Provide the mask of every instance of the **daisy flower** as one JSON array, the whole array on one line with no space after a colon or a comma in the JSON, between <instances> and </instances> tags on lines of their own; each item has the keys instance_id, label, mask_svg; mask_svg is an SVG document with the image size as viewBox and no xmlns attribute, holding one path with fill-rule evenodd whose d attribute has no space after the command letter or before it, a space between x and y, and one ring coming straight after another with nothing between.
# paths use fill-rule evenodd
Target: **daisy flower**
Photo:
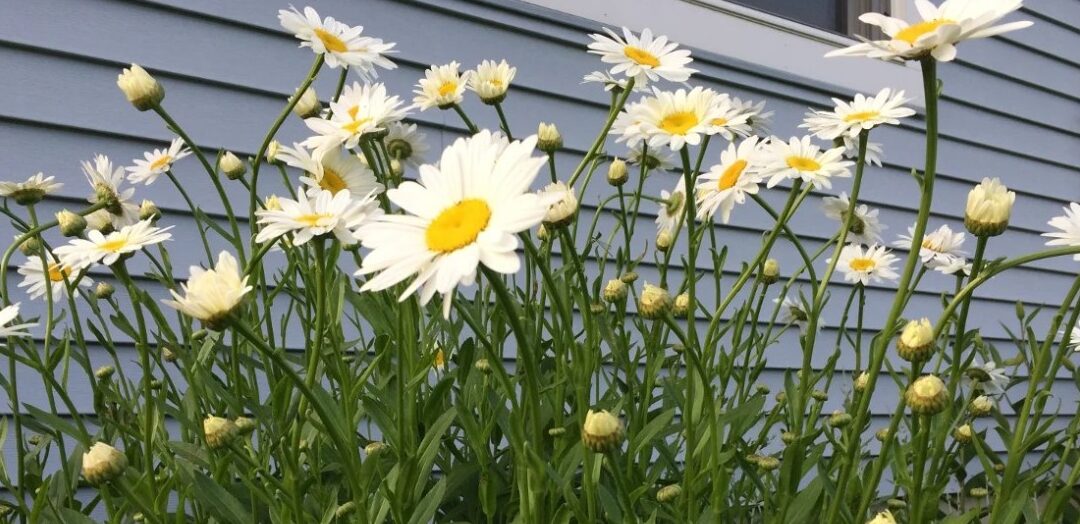
<instances>
[{"instance_id":1,"label":"daisy flower","mask_svg":"<svg viewBox=\"0 0 1080 524\"><path fill-rule=\"evenodd\" d=\"M396 96L390 96L383 84L361 84L355 82L350 86L345 87L337 101L329 103L332 114L329 118L315 117L304 119L305 125L317 134L307 139L303 143L306 147L314 149L314 155L319 156L342 145L349 149L355 148L363 136L384 132L390 123L402 120L406 115L406 110L402 106L402 101Z\"/></svg>"},{"instance_id":2,"label":"daisy flower","mask_svg":"<svg viewBox=\"0 0 1080 524\"><path fill-rule=\"evenodd\" d=\"M1073 202L1067 207L1063 208L1065 213L1063 216L1054 217L1047 224L1060 231L1043 233L1042 236L1054 239L1046 242L1046 245L1053 246L1063 246L1080 247L1080 204ZM1080 253L1073 256L1074 260L1080 261Z\"/></svg>"},{"instance_id":3,"label":"daisy flower","mask_svg":"<svg viewBox=\"0 0 1080 524\"><path fill-rule=\"evenodd\" d=\"M969 385L973 389L980 389L986 393L992 395L1003 394L1010 381L1009 377L1005 374L1005 370L997 368L996 362L990 361L980 363L977 359L971 367L966 370Z\"/></svg>"},{"instance_id":4,"label":"daisy flower","mask_svg":"<svg viewBox=\"0 0 1080 524\"><path fill-rule=\"evenodd\" d=\"M122 227L136 223L139 219L139 206L130 200L135 192L133 188L121 188L124 181L124 169L118 166L114 169L112 162L108 157L100 154L93 159L93 163L86 161L81 162L82 169L94 191L93 195L88 198L89 202L93 204L103 200L110 202L110 205L104 208L113 216L111 222L114 227Z\"/></svg>"},{"instance_id":5,"label":"daisy flower","mask_svg":"<svg viewBox=\"0 0 1080 524\"><path fill-rule=\"evenodd\" d=\"M339 191L347 191L354 199L362 199L372 192L379 193L383 190L382 184L378 183L373 172L355 156L338 147L319 157L314 156L300 144L294 144L294 148L280 147L277 158L288 165L305 171L306 175L299 178L307 187L310 195L324 190L336 195Z\"/></svg>"},{"instance_id":6,"label":"daisy flower","mask_svg":"<svg viewBox=\"0 0 1080 524\"><path fill-rule=\"evenodd\" d=\"M837 261L837 265L844 274L845 282L859 283L865 286L872 281L877 282L887 280L894 280L899 277L893 268L898 259L895 255L891 254L884 246L874 245L864 249L861 245L849 244L842 248Z\"/></svg>"},{"instance_id":7,"label":"daisy flower","mask_svg":"<svg viewBox=\"0 0 1080 524\"><path fill-rule=\"evenodd\" d=\"M632 122L637 122L636 136L624 134L623 137L635 141L638 135L646 137L650 147L659 147L666 146L676 152L686 144L697 145L701 142L701 135L706 133L713 120L720 117L719 109L713 103L714 92L698 87L688 91L682 88L674 92L654 90L654 95L646 97L630 106L625 110ZM628 142L631 147L635 144Z\"/></svg>"},{"instance_id":8,"label":"daisy flower","mask_svg":"<svg viewBox=\"0 0 1080 524\"><path fill-rule=\"evenodd\" d=\"M229 253L222 250L213 269L207 270L197 266L190 266L190 277L186 283L182 284L183 296L174 290L169 290L175 300L163 300L162 302L180 311L184 314L202 321L212 328L222 327L222 323L241 302L246 294L254 288L248 284L248 277L243 275L236 259Z\"/></svg>"},{"instance_id":9,"label":"daisy flower","mask_svg":"<svg viewBox=\"0 0 1080 524\"><path fill-rule=\"evenodd\" d=\"M867 165L875 165L881 168L883 159L884 158L882 144L868 141L866 145L865 157L864 160ZM858 139L845 135L843 137L844 151L843 156L848 159L858 161Z\"/></svg>"},{"instance_id":10,"label":"daisy flower","mask_svg":"<svg viewBox=\"0 0 1080 524\"><path fill-rule=\"evenodd\" d=\"M463 75L459 71L459 62L453 61L448 64L442 65L433 65L425 71L425 78L420 79L414 92L417 96L413 100L414 104L422 111L435 107L442 109L448 109L458 104L462 103L464 91L471 72L467 71Z\"/></svg>"},{"instance_id":11,"label":"daisy flower","mask_svg":"<svg viewBox=\"0 0 1080 524\"><path fill-rule=\"evenodd\" d=\"M62 187L64 183L54 182L55 176L47 176L40 172L33 175L23 182L10 182L4 181L0 182L0 196L14 199L17 203L26 204L39 202L45 195L53 193Z\"/></svg>"},{"instance_id":12,"label":"daisy flower","mask_svg":"<svg viewBox=\"0 0 1080 524\"><path fill-rule=\"evenodd\" d=\"M759 137L753 136L742 141L737 147L735 143L730 143L725 151L721 152L721 162L699 177L696 191L698 219L711 218L719 209L723 223L728 223L734 205L744 203L747 194L757 194L760 177L756 174Z\"/></svg>"},{"instance_id":13,"label":"daisy flower","mask_svg":"<svg viewBox=\"0 0 1080 524\"><path fill-rule=\"evenodd\" d=\"M170 146L166 149L156 149L151 152L145 152L143 160L133 159L134 166L126 167L129 182L133 184L143 182L147 185L151 184L162 174L170 170L174 162L191 154L190 150L186 148L182 140L178 138L171 140Z\"/></svg>"},{"instance_id":14,"label":"daisy flower","mask_svg":"<svg viewBox=\"0 0 1080 524\"><path fill-rule=\"evenodd\" d=\"M1080 352L1080 323L1079 325L1074 326L1070 332L1069 338L1069 342L1068 347L1072 348L1076 352Z\"/></svg>"},{"instance_id":15,"label":"daisy flower","mask_svg":"<svg viewBox=\"0 0 1080 524\"><path fill-rule=\"evenodd\" d=\"M786 295L781 298L779 297L773 300L773 302L779 304L779 309L778 322L785 325L792 324L797 326L802 334L805 334L809 326L809 316L803 304L789 296ZM818 327L819 329L824 326L819 321Z\"/></svg>"},{"instance_id":16,"label":"daisy flower","mask_svg":"<svg viewBox=\"0 0 1080 524\"><path fill-rule=\"evenodd\" d=\"M595 71L583 76L583 83L599 83L603 85L605 91L611 91L616 89L620 91L625 90L628 84L628 79L624 78L617 78L611 74L605 71ZM648 89L647 84L638 85L636 82L632 90L637 91L643 91Z\"/></svg>"},{"instance_id":17,"label":"daisy flower","mask_svg":"<svg viewBox=\"0 0 1080 524\"><path fill-rule=\"evenodd\" d=\"M484 60L475 70L467 73L467 86L471 91L475 92L484 103L489 105L501 102L505 97L510 84L516 75L516 68L511 66L504 60L497 63L492 60Z\"/></svg>"},{"instance_id":18,"label":"daisy flower","mask_svg":"<svg viewBox=\"0 0 1080 524\"><path fill-rule=\"evenodd\" d=\"M25 288L31 299L36 299L45 295L47 291L51 291L54 302L63 300L66 290L66 281L73 282L76 276L70 267L62 265L51 252L46 251L44 263L40 256L30 256L18 269L18 273L24 276L18 287ZM93 284L92 280L84 277L78 280L78 286L87 287Z\"/></svg>"},{"instance_id":19,"label":"daisy flower","mask_svg":"<svg viewBox=\"0 0 1080 524\"><path fill-rule=\"evenodd\" d=\"M651 170L669 170L674 168L674 155L667 149L649 148L643 143L629 150L627 157L627 163L640 166L644 162L647 168Z\"/></svg>"},{"instance_id":20,"label":"daisy flower","mask_svg":"<svg viewBox=\"0 0 1080 524\"><path fill-rule=\"evenodd\" d=\"M96 230L88 230L85 239L75 238L65 245L57 247L54 251L63 267L78 271L95 263L111 265L119 260L121 256L137 251L147 246L171 239L170 227L160 228L153 226L151 220L143 220L105 235Z\"/></svg>"},{"instance_id":21,"label":"daisy flower","mask_svg":"<svg viewBox=\"0 0 1080 524\"><path fill-rule=\"evenodd\" d=\"M926 233L921 244L919 255L922 263L931 269L950 268L954 272L959 269L957 261L964 262L966 253L961 248L965 240L965 234L961 232L954 233L948 225L943 225L935 231ZM915 227L908 227L908 235L901 235L899 240L893 242L894 246L910 250L912 246L912 242Z\"/></svg>"},{"instance_id":22,"label":"daisy flower","mask_svg":"<svg viewBox=\"0 0 1080 524\"><path fill-rule=\"evenodd\" d=\"M677 184L672 193L661 189L659 208L655 222L658 228L658 232L664 232L674 235L681 226L685 218L686 212L686 195L685 178L680 176Z\"/></svg>"},{"instance_id":23,"label":"daisy flower","mask_svg":"<svg viewBox=\"0 0 1080 524\"><path fill-rule=\"evenodd\" d=\"M423 155L430 147L424 142L426 135L418 131L417 124L407 124L399 122L395 122L388 125L388 135L383 139L390 157L410 166L417 167L424 161Z\"/></svg>"},{"instance_id":24,"label":"daisy flower","mask_svg":"<svg viewBox=\"0 0 1080 524\"><path fill-rule=\"evenodd\" d=\"M344 245L351 245L360 240L355 231L364 223L381 214L374 190L357 199L350 191L339 191L335 193L322 189L306 194L298 187L296 200L285 198L278 198L279 209L266 209L255 212L261 227L255 241L263 243L291 233L291 246L299 246L318 236L331 233Z\"/></svg>"},{"instance_id":25,"label":"daisy flower","mask_svg":"<svg viewBox=\"0 0 1080 524\"><path fill-rule=\"evenodd\" d=\"M842 49L829 52L825 56L863 56L888 60L906 60L919 59L928 55L939 61L945 62L953 60L956 55L956 44L964 40L983 38L1029 27L1032 23L1028 20L995 25L1000 20L1022 6L1022 0L945 0L939 7L926 0L915 0L915 5L922 20L913 24L901 19L877 13L864 13L859 18L861 22L879 27L889 38L885 40L870 40Z\"/></svg>"},{"instance_id":26,"label":"daisy flower","mask_svg":"<svg viewBox=\"0 0 1080 524\"><path fill-rule=\"evenodd\" d=\"M871 245L881 241L880 233L887 228L878 218L879 211L864 204L858 204L854 209L854 218L847 236L847 242ZM851 207L850 201L846 192L842 192L838 197L824 197L822 208L826 217L843 223Z\"/></svg>"},{"instance_id":27,"label":"daisy flower","mask_svg":"<svg viewBox=\"0 0 1080 524\"><path fill-rule=\"evenodd\" d=\"M20 303L13 304L0 309L0 337L25 336L29 335L26 329L37 325L37 323L32 323L10 324L19 315Z\"/></svg>"},{"instance_id":28,"label":"daisy flower","mask_svg":"<svg viewBox=\"0 0 1080 524\"><path fill-rule=\"evenodd\" d=\"M747 115L746 123L750 126L752 135L764 136L771 135L770 126L774 111L764 111L766 102L762 101L756 103L750 100L742 100L737 97L731 97L732 106L740 112Z\"/></svg>"},{"instance_id":29,"label":"daisy flower","mask_svg":"<svg viewBox=\"0 0 1080 524\"><path fill-rule=\"evenodd\" d=\"M832 140L841 136L857 137L861 132L883 124L898 125L899 119L914 115L916 111L902 105L911 100L904 96L904 91L893 92L890 88L885 88L872 98L857 93L851 102L833 98L836 107L831 111L823 111L815 110L807 114L805 120L799 127L806 128L813 134L822 139Z\"/></svg>"},{"instance_id":30,"label":"daisy flower","mask_svg":"<svg viewBox=\"0 0 1080 524\"><path fill-rule=\"evenodd\" d=\"M770 177L767 187L772 188L785 179L798 179L813 185L815 189L831 188L831 177L851 177L848 167L854 162L842 160L844 148L840 147L822 151L820 147L812 143L810 135L801 138L793 137L787 142L777 139L771 140L766 147L763 161L762 176Z\"/></svg>"},{"instance_id":31,"label":"daisy flower","mask_svg":"<svg viewBox=\"0 0 1080 524\"><path fill-rule=\"evenodd\" d=\"M411 282L401 294L402 300L419 291L420 303L427 304L436 292L443 294L443 315L448 316L454 289L460 285L470 285L475 282L479 264L499 273L510 274L519 270L520 262L516 253L519 243L516 234L540 224L552 203L540 194L528 190L547 158L533 155L537 140L533 135L521 141L509 142L504 136L484 130L470 137L458 139L444 151L438 164L420 166L418 181L408 181L387 192L387 198L407 214L383 216L360 230L363 245L372 250L364 259L357 276L377 274L363 284L361 291L380 291L412 277Z\"/></svg>"},{"instance_id":32,"label":"daisy flower","mask_svg":"<svg viewBox=\"0 0 1080 524\"><path fill-rule=\"evenodd\" d=\"M656 81L661 78L674 82L685 82L697 70L686 67L692 60L689 50L678 49L678 44L671 42L664 36L654 37L650 29L644 29L640 36L634 35L628 28L622 27L622 37L610 29L604 28L606 35L598 34L589 35L593 41L588 46L590 53L600 55L602 62L613 65L609 72L614 75L622 74L629 78L634 78L637 84L645 85L647 82Z\"/></svg>"},{"instance_id":33,"label":"daisy flower","mask_svg":"<svg viewBox=\"0 0 1080 524\"><path fill-rule=\"evenodd\" d=\"M715 107L715 113L707 125L706 133L710 135L719 135L732 142L738 135L744 137L751 135L751 127L748 120L752 114L739 106L735 105L729 95L721 93L714 93L713 100Z\"/></svg>"},{"instance_id":34,"label":"daisy flower","mask_svg":"<svg viewBox=\"0 0 1080 524\"><path fill-rule=\"evenodd\" d=\"M973 264L965 258L961 257L957 257L945 263L936 265L933 269L936 271L946 275L953 275L959 273L963 275L971 275Z\"/></svg>"},{"instance_id":35,"label":"daisy flower","mask_svg":"<svg viewBox=\"0 0 1080 524\"><path fill-rule=\"evenodd\" d=\"M278 17L282 26L302 41L300 47L310 47L314 53L324 55L326 64L331 68L346 67L353 67L366 77L377 77L376 66L389 70L396 68L395 64L383 55L393 52L394 43L384 43L381 39L362 36L363 26L351 27L330 17L321 19L313 7L306 7L302 14L294 8L290 10L279 10Z\"/></svg>"}]
</instances>

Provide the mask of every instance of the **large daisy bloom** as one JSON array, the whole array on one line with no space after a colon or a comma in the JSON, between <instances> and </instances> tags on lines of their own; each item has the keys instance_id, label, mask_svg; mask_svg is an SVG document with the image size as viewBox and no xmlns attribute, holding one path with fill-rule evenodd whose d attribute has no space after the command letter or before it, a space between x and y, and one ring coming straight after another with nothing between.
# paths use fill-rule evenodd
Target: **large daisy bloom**
<instances>
[{"instance_id":1,"label":"large daisy bloom","mask_svg":"<svg viewBox=\"0 0 1080 524\"><path fill-rule=\"evenodd\" d=\"M665 190L661 190L659 207L655 221L660 234L665 233L674 236L677 231L681 226L685 219L686 211L686 191L685 178L680 176L676 185L673 191L669 192Z\"/></svg>"},{"instance_id":2,"label":"large daisy bloom","mask_svg":"<svg viewBox=\"0 0 1080 524\"><path fill-rule=\"evenodd\" d=\"M832 140L842 136L857 137L861 132L883 124L899 125L899 119L915 115L915 110L902 106L911 99L906 98L903 91L895 92L886 87L872 98L857 93L851 102L833 98L836 107L831 111L813 111L807 114L805 120L799 127L807 128L817 137L827 140Z\"/></svg>"},{"instance_id":3,"label":"large daisy bloom","mask_svg":"<svg viewBox=\"0 0 1080 524\"><path fill-rule=\"evenodd\" d=\"M248 283L248 277L243 274L236 259L229 253L222 250L213 269L208 270L195 266L190 267L190 277L186 283L182 284L183 296L174 290L169 290L175 300L163 300L164 303L180 311L184 314L202 321L212 328L222 327L222 323L243 299L245 295L253 289Z\"/></svg>"},{"instance_id":4,"label":"large daisy bloom","mask_svg":"<svg viewBox=\"0 0 1080 524\"><path fill-rule=\"evenodd\" d=\"M771 140L766 147L763 162L762 175L770 177L766 187L771 188L786 179L798 179L813 185L815 189L831 188L831 177L851 177L849 168L854 162L843 160L844 147L839 147L822 151L818 145L813 144L810 135L801 138L793 137L787 142L777 139Z\"/></svg>"},{"instance_id":5,"label":"large daisy bloom","mask_svg":"<svg viewBox=\"0 0 1080 524\"><path fill-rule=\"evenodd\" d=\"M361 199L373 192L380 193L384 188L377 180L372 170L355 156L340 148L332 149L320 157L314 156L300 144L294 144L294 148L281 146L277 155L278 159L291 166L305 171L305 175L299 178L308 188L308 193L312 194L324 190L336 194L340 191L347 191L353 198Z\"/></svg>"},{"instance_id":6,"label":"large daisy bloom","mask_svg":"<svg viewBox=\"0 0 1080 524\"><path fill-rule=\"evenodd\" d=\"M520 141L509 142L505 137L484 130L473 136L458 139L444 151L438 164L420 166L418 181L408 181L387 192L387 198L407 214L384 216L361 229L363 246L373 250L363 260L358 276L376 274L361 287L362 291L379 291L413 278L400 297L406 298L419 290L421 303L428 303L436 292L443 295L443 314L448 317L453 292L458 285L472 285L480 263L494 271L505 274L515 273L521 267L516 251L519 244L516 234L540 224L552 203L542 195L528 190L547 158L532 155L538 138L532 136Z\"/></svg>"},{"instance_id":7,"label":"large daisy bloom","mask_svg":"<svg viewBox=\"0 0 1080 524\"><path fill-rule=\"evenodd\" d=\"M0 196L11 198L21 204L30 204L38 202L47 195L54 192L62 187L64 183L54 182L55 176L47 176L40 172L30 176L25 182L16 182L0 181Z\"/></svg>"},{"instance_id":8,"label":"large daisy bloom","mask_svg":"<svg viewBox=\"0 0 1080 524\"><path fill-rule=\"evenodd\" d=\"M110 265L118 261L123 255L137 251L147 246L162 242L172 237L168 231L172 226L161 228L154 227L151 220L143 220L105 235L96 230L88 230L86 239L75 238L65 245L57 247L54 251L63 266L77 271L96 263Z\"/></svg>"},{"instance_id":9,"label":"large daisy bloom","mask_svg":"<svg viewBox=\"0 0 1080 524\"><path fill-rule=\"evenodd\" d=\"M476 93L484 104L495 104L501 102L505 97L511 83L516 75L517 68L510 66L505 59L497 63L492 60L484 60L475 70L467 73L467 87Z\"/></svg>"},{"instance_id":10,"label":"large daisy bloom","mask_svg":"<svg viewBox=\"0 0 1080 524\"><path fill-rule=\"evenodd\" d=\"M425 78L419 79L413 102L421 111L436 107L440 109L448 109L462 102L465 89L471 72L467 70L464 75L459 72L459 62L453 61L448 64L431 66L425 73Z\"/></svg>"},{"instance_id":11,"label":"large daisy bloom","mask_svg":"<svg viewBox=\"0 0 1080 524\"><path fill-rule=\"evenodd\" d=\"M424 154L429 148L425 141L426 135L419 132L417 124L407 124L400 122L395 122L388 125L388 135L383 139L390 158L417 168L424 160Z\"/></svg>"},{"instance_id":12,"label":"large daisy bloom","mask_svg":"<svg viewBox=\"0 0 1080 524\"><path fill-rule=\"evenodd\" d=\"M136 223L139 219L139 206L131 201L134 194L134 188L122 188L124 180L124 169L118 166L114 168L113 164L108 157L100 154L94 157L93 162L85 161L81 163L83 171L95 193L87 199L92 204L104 201L110 204L104 208L113 216L111 222L114 227L121 227Z\"/></svg>"},{"instance_id":13,"label":"large daisy bloom","mask_svg":"<svg viewBox=\"0 0 1080 524\"><path fill-rule=\"evenodd\" d=\"M1048 241L1047 240L1046 245L1053 246L1063 246L1080 247L1080 204L1073 202L1067 207L1063 208L1065 213L1063 216L1055 217L1048 222L1048 225L1060 231L1055 231L1044 233L1041 235L1053 239ZM1080 254L1076 254L1072 259L1080 261Z\"/></svg>"},{"instance_id":14,"label":"large daisy bloom","mask_svg":"<svg viewBox=\"0 0 1080 524\"><path fill-rule=\"evenodd\" d=\"M899 276L892 266L897 262L898 258L887 250L884 246L876 245L864 249L861 245L849 244L842 248L837 260L837 265L843 274L845 281L867 285L872 281L895 280Z\"/></svg>"},{"instance_id":15,"label":"large daisy bloom","mask_svg":"<svg viewBox=\"0 0 1080 524\"><path fill-rule=\"evenodd\" d=\"M622 36L607 28L603 29L607 34L590 34L593 41L588 46L590 53L601 55L602 62L614 65L610 69L610 73L614 75L622 74L628 77L636 79L636 83L642 85L661 78L674 82L685 82L697 70L686 67L692 60L689 50L679 49L677 43L670 42L665 35L654 37L650 29L644 29L639 37L624 27Z\"/></svg>"},{"instance_id":16,"label":"large daisy bloom","mask_svg":"<svg viewBox=\"0 0 1080 524\"><path fill-rule=\"evenodd\" d=\"M26 329L38 325L35 323L28 323L12 324L12 322L19 315L20 303L13 304L0 309L0 337L23 336L28 336Z\"/></svg>"},{"instance_id":17,"label":"large daisy bloom","mask_svg":"<svg viewBox=\"0 0 1080 524\"><path fill-rule=\"evenodd\" d=\"M719 209L723 223L728 223L734 206L745 202L747 194L757 194L760 178L757 174L757 158L759 150L758 137L754 136L744 140L737 146L733 143L729 144L726 150L721 153L721 162L700 176L696 187L697 213L699 219L711 218Z\"/></svg>"},{"instance_id":18,"label":"large daisy bloom","mask_svg":"<svg viewBox=\"0 0 1080 524\"><path fill-rule=\"evenodd\" d=\"M133 159L134 166L125 167L128 174L128 180L133 184L143 182L147 185L151 184L162 174L170 170L174 162L191 154L190 150L185 147L184 143L181 139L177 138L171 141L170 146L166 149L154 149L153 151L144 153L144 159Z\"/></svg>"},{"instance_id":19,"label":"large daisy bloom","mask_svg":"<svg viewBox=\"0 0 1080 524\"><path fill-rule=\"evenodd\" d=\"M25 277L17 286L25 289L32 300L41 297L51 290L53 301L59 301L64 298L66 290L66 283L74 281L77 276L70 267L62 265L51 252L46 251L44 257L44 263L41 256L30 256L18 269L18 273ZM85 288L93 284L92 280L84 277L78 280L78 285Z\"/></svg>"},{"instance_id":20,"label":"large daisy bloom","mask_svg":"<svg viewBox=\"0 0 1080 524\"><path fill-rule=\"evenodd\" d=\"M945 62L953 60L957 53L955 45L964 40L984 38L1028 27L1033 24L1028 20L995 25L999 20L1022 7L1022 0L945 0L939 7L926 0L915 0L915 5L922 20L913 24L901 19L878 13L864 13L859 18L861 22L879 27L889 38L885 40L867 41L827 53L826 56L863 56L888 60L906 60L919 59L928 55L939 61Z\"/></svg>"},{"instance_id":21,"label":"large daisy bloom","mask_svg":"<svg viewBox=\"0 0 1080 524\"><path fill-rule=\"evenodd\" d=\"M349 245L356 243L359 239L355 231L367 221L381 214L376 198L376 192L372 191L360 198L355 198L350 191L339 191L335 193L322 189L306 194L299 187L296 200L285 198L278 198L279 209L266 209L255 212L261 227L255 241L261 244L287 234L292 234L291 246L299 246L318 236L332 233L342 244Z\"/></svg>"},{"instance_id":22,"label":"large daisy bloom","mask_svg":"<svg viewBox=\"0 0 1080 524\"><path fill-rule=\"evenodd\" d=\"M963 266L957 263L965 261L966 253L961 249L965 239L965 235L962 231L954 233L948 225L943 225L936 230L925 234L920 249L919 255L922 263L932 269L936 269L946 267L952 269ZM908 227L908 235L901 235L899 240L893 242L894 246L906 249L912 249L912 242L914 235L914 227Z\"/></svg>"},{"instance_id":23,"label":"large daisy bloom","mask_svg":"<svg viewBox=\"0 0 1080 524\"><path fill-rule=\"evenodd\" d=\"M682 88L674 92L655 90L653 96L646 97L626 109L629 121L636 123L636 127L625 128L623 136L631 147L635 145L639 137L645 137L650 147L659 147L666 146L675 152L687 144L698 145L701 141L701 136L709 131L713 120L720 117L720 109L712 102L716 95L712 91L698 87L688 91Z\"/></svg>"},{"instance_id":24,"label":"large daisy bloom","mask_svg":"<svg viewBox=\"0 0 1080 524\"><path fill-rule=\"evenodd\" d=\"M878 217L879 213L878 209L871 208L865 204L859 204L852 210L850 200L846 192L842 192L838 197L824 197L822 209L827 217L842 223L846 220L848 212L853 212L854 216L847 237L847 242L871 245L881 241L880 233L888 227L881 223Z\"/></svg>"},{"instance_id":25,"label":"large daisy bloom","mask_svg":"<svg viewBox=\"0 0 1080 524\"><path fill-rule=\"evenodd\" d=\"M301 47L310 47L314 53L324 55L326 64L331 68L344 67L353 67L366 77L377 77L376 66L390 70L397 66L383 55L390 53L395 43L384 43L381 39L362 36L363 26L352 27L338 21L331 17L321 19L313 7L305 7L303 14L294 8L290 10L279 10L278 17L282 26L302 41Z\"/></svg>"},{"instance_id":26,"label":"large daisy bloom","mask_svg":"<svg viewBox=\"0 0 1080 524\"><path fill-rule=\"evenodd\" d=\"M383 84L362 84L356 82L344 88L337 101L329 103L332 114L330 118L314 117L303 120L308 128L318 134L303 141L304 146L314 149L314 155L319 156L340 146L351 149L357 146L361 137L384 133L390 123L402 120L406 115L406 110L402 106L403 102L396 96L390 96Z\"/></svg>"}]
</instances>

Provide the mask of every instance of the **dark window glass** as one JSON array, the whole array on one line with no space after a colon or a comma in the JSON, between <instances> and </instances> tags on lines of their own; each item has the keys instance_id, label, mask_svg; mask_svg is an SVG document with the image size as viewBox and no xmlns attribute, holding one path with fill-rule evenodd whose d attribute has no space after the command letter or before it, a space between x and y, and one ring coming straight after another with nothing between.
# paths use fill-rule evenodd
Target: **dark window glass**
<instances>
[{"instance_id":1,"label":"dark window glass","mask_svg":"<svg viewBox=\"0 0 1080 524\"><path fill-rule=\"evenodd\" d=\"M840 33L846 33L844 0L731 0L737 3L790 19L811 26L829 31Z\"/></svg>"}]
</instances>

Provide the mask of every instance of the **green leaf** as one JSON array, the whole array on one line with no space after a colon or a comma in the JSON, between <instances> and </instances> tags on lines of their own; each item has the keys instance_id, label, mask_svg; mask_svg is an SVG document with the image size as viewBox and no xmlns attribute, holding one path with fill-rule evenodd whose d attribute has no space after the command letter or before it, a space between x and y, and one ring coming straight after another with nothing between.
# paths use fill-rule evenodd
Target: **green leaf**
<instances>
[{"instance_id":1,"label":"green leaf","mask_svg":"<svg viewBox=\"0 0 1080 524\"><path fill-rule=\"evenodd\" d=\"M210 511L217 517L223 521L238 524L245 524L254 522L253 518L236 498L223 487L200 471L193 471L193 492L197 499Z\"/></svg>"},{"instance_id":2,"label":"green leaf","mask_svg":"<svg viewBox=\"0 0 1080 524\"><path fill-rule=\"evenodd\" d=\"M409 520L410 524L422 524L434 521L434 516L443 497L446 487L446 477L443 477L424 497L415 508Z\"/></svg>"}]
</instances>

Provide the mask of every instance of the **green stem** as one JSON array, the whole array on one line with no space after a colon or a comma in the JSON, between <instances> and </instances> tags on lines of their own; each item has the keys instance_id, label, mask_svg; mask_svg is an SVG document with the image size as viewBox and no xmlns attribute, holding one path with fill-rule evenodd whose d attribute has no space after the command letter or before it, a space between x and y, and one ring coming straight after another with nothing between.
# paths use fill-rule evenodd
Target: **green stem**
<instances>
[{"instance_id":1,"label":"green stem","mask_svg":"<svg viewBox=\"0 0 1080 524\"><path fill-rule=\"evenodd\" d=\"M625 104L634 86L635 81L632 77L628 82L623 92L618 98L612 108L599 135L597 137L584 157L575 169L569 179L567 186L572 187L585 168L595 157L605 142L608 134L613 124L621 109Z\"/></svg>"}]
</instances>

